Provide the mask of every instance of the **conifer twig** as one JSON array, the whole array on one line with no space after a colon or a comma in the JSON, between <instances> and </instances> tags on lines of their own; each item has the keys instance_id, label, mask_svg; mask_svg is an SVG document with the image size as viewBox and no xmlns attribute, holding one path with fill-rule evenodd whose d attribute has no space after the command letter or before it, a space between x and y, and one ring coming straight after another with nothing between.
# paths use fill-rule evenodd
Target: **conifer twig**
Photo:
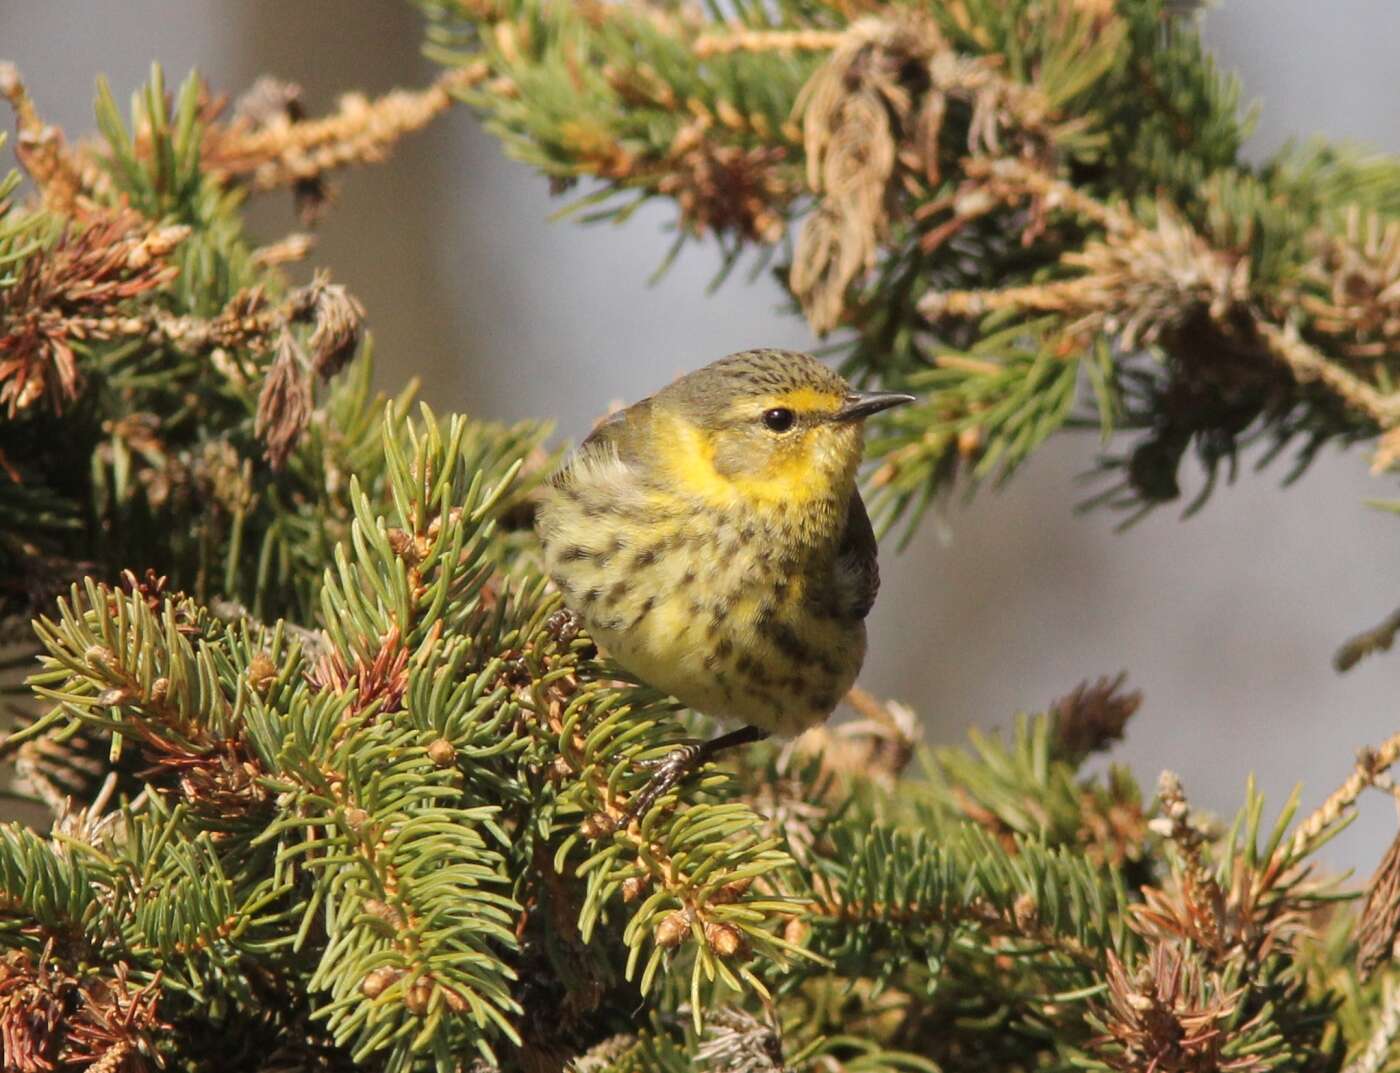
<instances>
[{"instance_id":1,"label":"conifer twig","mask_svg":"<svg viewBox=\"0 0 1400 1073\"><path fill-rule=\"evenodd\" d=\"M1400 985L1392 982L1386 987L1385 998L1380 1015L1364 1050L1344 1068L1343 1073L1379 1073L1393 1055L1392 1046L1400 1032Z\"/></svg>"},{"instance_id":2,"label":"conifer twig","mask_svg":"<svg viewBox=\"0 0 1400 1073\"><path fill-rule=\"evenodd\" d=\"M1382 429L1390 429L1400 420L1400 393L1384 393L1322 354L1302 339L1296 325L1291 320L1282 327L1262 318L1256 318L1256 328L1272 355L1286 365L1299 383L1319 382L1339 396L1350 406L1372 420Z\"/></svg>"},{"instance_id":3,"label":"conifer twig","mask_svg":"<svg viewBox=\"0 0 1400 1073\"><path fill-rule=\"evenodd\" d=\"M1289 855L1295 859L1300 859L1309 853L1317 839L1336 823L1355 802L1366 788L1375 784L1378 777L1400 760L1400 733L1396 733L1374 748L1366 748L1359 751L1356 765L1351 775L1312 813L1296 828L1290 844Z\"/></svg>"},{"instance_id":4,"label":"conifer twig","mask_svg":"<svg viewBox=\"0 0 1400 1073\"><path fill-rule=\"evenodd\" d=\"M67 145L62 130L43 121L14 63L0 61L0 95L7 99L15 114L18 128L18 157L39 190L46 208L64 214L74 211L78 197L85 185L84 168L77 155Z\"/></svg>"},{"instance_id":5,"label":"conifer twig","mask_svg":"<svg viewBox=\"0 0 1400 1073\"><path fill-rule=\"evenodd\" d=\"M693 45L694 53L701 58L738 52L801 51L828 51L838 47L850 31L800 30L756 30L734 26L725 31L703 33L696 38Z\"/></svg>"},{"instance_id":6,"label":"conifer twig","mask_svg":"<svg viewBox=\"0 0 1400 1073\"><path fill-rule=\"evenodd\" d=\"M1396 636L1400 631L1400 609L1393 611L1380 623L1346 640L1337 650L1333 658L1334 667L1339 672L1346 672L1366 657L1379 651L1388 651L1394 642Z\"/></svg>"},{"instance_id":7,"label":"conifer twig","mask_svg":"<svg viewBox=\"0 0 1400 1073\"><path fill-rule=\"evenodd\" d=\"M373 101L356 92L342 97L337 112L319 119L293 120L287 116L273 117L264 126L251 130L246 122L209 130L204 147L210 171L229 180L246 179L254 190L263 191L312 180L343 166L381 162L399 139L424 127L453 104L457 94L485 79L488 72L482 64L449 70L423 90L394 90Z\"/></svg>"}]
</instances>

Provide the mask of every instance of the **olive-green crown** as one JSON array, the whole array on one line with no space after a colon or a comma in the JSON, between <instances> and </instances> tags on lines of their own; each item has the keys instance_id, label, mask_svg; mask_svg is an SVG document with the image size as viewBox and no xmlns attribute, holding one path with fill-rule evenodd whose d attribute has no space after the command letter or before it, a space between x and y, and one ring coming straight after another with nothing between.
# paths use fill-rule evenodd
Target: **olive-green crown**
<instances>
[{"instance_id":1,"label":"olive-green crown","mask_svg":"<svg viewBox=\"0 0 1400 1073\"><path fill-rule=\"evenodd\" d=\"M805 388L844 397L852 390L844 379L811 356L797 351L762 348L735 353L681 377L658 393L655 400L664 406L673 406L696 414L718 416L738 397L759 397Z\"/></svg>"}]
</instances>

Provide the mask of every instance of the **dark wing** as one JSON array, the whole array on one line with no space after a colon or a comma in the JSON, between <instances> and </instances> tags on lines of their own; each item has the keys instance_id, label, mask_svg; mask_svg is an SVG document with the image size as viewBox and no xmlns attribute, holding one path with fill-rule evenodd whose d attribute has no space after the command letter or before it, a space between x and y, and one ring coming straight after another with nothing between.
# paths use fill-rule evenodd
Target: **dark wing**
<instances>
[{"instance_id":1,"label":"dark wing","mask_svg":"<svg viewBox=\"0 0 1400 1073\"><path fill-rule=\"evenodd\" d=\"M580 450L585 450L595 446L602 447L617 440L625 422L626 417L631 408L629 407L612 413L600 420L580 445Z\"/></svg>"},{"instance_id":2,"label":"dark wing","mask_svg":"<svg viewBox=\"0 0 1400 1073\"><path fill-rule=\"evenodd\" d=\"M602 419L582 442L568 461L556 472L551 481L555 487L562 487L568 483L573 470L572 462L588 454L614 450L623 462L630 463L636 459L639 426L650 417L651 399L646 398L627 408L615 412Z\"/></svg>"},{"instance_id":3,"label":"dark wing","mask_svg":"<svg viewBox=\"0 0 1400 1073\"><path fill-rule=\"evenodd\" d=\"M837 565L837 584L842 613L854 618L865 619L872 607L878 594L880 582L877 555L877 544L872 525L858 490L852 494L845 528L838 551Z\"/></svg>"}]
</instances>

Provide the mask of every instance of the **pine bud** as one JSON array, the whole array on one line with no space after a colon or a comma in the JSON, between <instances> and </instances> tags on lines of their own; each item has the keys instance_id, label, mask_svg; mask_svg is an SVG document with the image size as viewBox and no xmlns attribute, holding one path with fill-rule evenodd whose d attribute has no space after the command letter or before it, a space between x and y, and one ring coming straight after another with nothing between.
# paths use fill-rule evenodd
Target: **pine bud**
<instances>
[{"instance_id":1,"label":"pine bud","mask_svg":"<svg viewBox=\"0 0 1400 1073\"><path fill-rule=\"evenodd\" d=\"M742 129L745 124L743 114L728 101L720 100L716 102L715 111L721 123L732 129Z\"/></svg>"},{"instance_id":2,"label":"pine bud","mask_svg":"<svg viewBox=\"0 0 1400 1073\"><path fill-rule=\"evenodd\" d=\"M439 989L447 1006L452 1012L460 1014L469 1012L471 1008L466 998L454 989L445 986Z\"/></svg>"},{"instance_id":3,"label":"pine bud","mask_svg":"<svg viewBox=\"0 0 1400 1073\"><path fill-rule=\"evenodd\" d=\"M737 901L749 888L753 881L752 877L744 877L720 888L710 899L711 904L728 904Z\"/></svg>"},{"instance_id":4,"label":"pine bud","mask_svg":"<svg viewBox=\"0 0 1400 1073\"><path fill-rule=\"evenodd\" d=\"M959 455L966 459L971 459L976 457L982 446L983 439L981 427L976 425L963 428L957 435L957 448Z\"/></svg>"},{"instance_id":5,"label":"pine bud","mask_svg":"<svg viewBox=\"0 0 1400 1073\"><path fill-rule=\"evenodd\" d=\"M95 643L87 648L84 655L85 660L90 666L105 668L111 665L115 659L114 655L108 647Z\"/></svg>"},{"instance_id":6,"label":"pine bud","mask_svg":"<svg viewBox=\"0 0 1400 1073\"><path fill-rule=\"evenodd\" d=\"M1037 924L1039 919L1037 902L1034 896L1027 892L1023 892L1015 900L1013 904L1013 916L1017 926L1022 932L1032 930Z\"/></svg>"},{"instance_id":7,"label":"pine bud","mask_svg":"<svg viewBox=\"0 0 1400 1073\"><path fill-rule=\"evenodd\" d=\"M352 831L357 833L361 831L370 818L366 810L356 807L352 807L346 810L344 817L346 826Z\"/></svg>"},{"instance_id":8,"label":"pine bud","mask_svg":"<svg viewBox=\"0 0 1400 1073\"><path fill-rule=\"evenodd\" d=\"M629 903L635 900L649 887L649 880L643 876L633 876L624 881L621 889L624 902Z\"/></svg>"},{"instance_id":9,"label":"pine bud","mask_svg":"<svg viewBox=\"0 0 1400 1073\"><path fill-rule=\"evenodd\" d=\"M446 768L452 766L456 760L456 752L451 742L443 738L439 738L430 743L427 747L427 754L431 761L439 768Z\"/></svg>"},{"instance_id":10,"label":"pine bud","mask_svg":"<svg viewBox=\"0 0 1400 1073\"><path fill-rule=\"evenodd\" d=\"M394 555L407 561L412 565L416 565L420 560L417 550L417 545L414 535L401 528L395 527L389 529L386 535L390 548Z\"/></svg>"},{"instance_id":11,"label":"pine bud","mask_svg":"<svg viewBox=\"0 0 1400 1073\"><path fill-rule=\"evenodd\" d=\"M783 937L785 941L795 946L802 946L811 930L805 921L798 917L793 916L787 920L783 929Z\"/></svg>"},{"instance_id":12,"label":"pine bud","mask_svg":"<svg viewBox=\"0 0 1400 1073\"><path fill-rule=\"evenodd\" d=\"M402 975L400 970L388 968L380 968L372 971L365 976L360 985L360 990L363 995L372 999L378 997Z\"/></svg>"},{"instance_id":13,"label":"pine bud","mask_svg":"<svg viewBox=\"0 0 1400 1073\"><path fill-rule=\"evenodd\" d=\"M424 977L415 982L404 994L404 1006L412 1013L420 1016L426 1013L434 993L435 987L431 978Z\"/></svg>"},{"instance_id":14,"label":"pine bud","mask_svg":"<svg viewBox=\"0 0 1400 1073\"><path fill-rule=\"evenodd\" d=\"M381 900L371 898L364 901L363 908L365 912L397 928L402 928L405 922L402 914L399 909Z\"/></svg>"},{"instance_id":15,"label":"pine bud","mask_svg":"<svg viewBox=\"0 0 1400 1073\"><path fill-rule=\"evenodd\" d=\"M586 818L580 825L580 833L589 840L594 840L616 831L616 822L607 812L598 812Z\"/></svg>"},{"instance_id":16,"label":"pine bud","mask_svg":"<svg viewBox=\"0 0 1400 1073\"><path fill-rule=\"evenodd\" d=\"M657 926L654 935L657 945L666 948L671 948L679 945L690 930L690 924L686 914L680 911L669 913Z\"/></svg>"},{"instance_id":17,"label":"pine bud","mask_svg":"<svg viewBox=\"0 0 1400 1073\"><path fill-rule=\"evenodd\" d=\"M731 925L717 922L712 922L705 925L704 931L706 943L712 951L724 957L730 957L743 950L744 942L741 933Z\"/></svg>"},{"instance_id":18,"label":"pine bud","mask_svg":"<svg viewBox=\"0 0 1400 1073\"><path fill-rule=\"evenodd\" d=\"M153 680L148 697L149 703L156 705L163 705L167 699L169 692L169 678L161 677Z\"/></svg>"},{"instance_id":19,"label":"pine bud","mask_svg":"<svg viewBox=\"0 0 1400 1073\"><path fill-rule=\"evenodd\" d=\"M275 679L277 672L276 664L266 653L258 652L250 662L246 673L249 684L259 693L265 692L269 684Z\"/></svg>"}]
</instances>

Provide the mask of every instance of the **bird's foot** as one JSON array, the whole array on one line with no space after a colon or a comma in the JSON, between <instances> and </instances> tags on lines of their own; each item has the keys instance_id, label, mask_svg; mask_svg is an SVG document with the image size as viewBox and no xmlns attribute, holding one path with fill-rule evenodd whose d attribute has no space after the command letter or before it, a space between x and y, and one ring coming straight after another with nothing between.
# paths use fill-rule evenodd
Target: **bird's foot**
<instances>
[{"instance_id":1,"label":"bird's foot","mask_svg":"<svg viewBox=\"0 0 1400 1073\"><path fill-rule=\"evenodd\" d=\"M545 623L545 628L562 646L567 647L578 637L583 628L583 621L581 617L569 608L560 608L548 617Z\"/></svg>"},{"instance_id":2,"label":"bird's foot","mask_svg":"<svg viewBox=\"0 0 1400 1073\"><path fill-rule=\"evenodd\" d=\"M755 727L748 726L703 742L689 742L674 749L661 758L639 761L637 766L654 771L647 785L627 804L625 815L630 818L641 818L659 798L710 759L727 749L763 740L770 735L767 731Z\"/></svg>"},{"instance_id":3,"label":"bird's foot","mask_svg":"<svg viewBox=\"0 0 1400 1073\"><path fill-rule=\"evenodd\" d=\"M655 801L701 765L706 757L705 742L690 742L677 748L657 759L640 761L637 766L652 770L653 774L647 784L628 804L626 812L629 817L640 817L645 815Z\"/></svg>"}]
</instances>

